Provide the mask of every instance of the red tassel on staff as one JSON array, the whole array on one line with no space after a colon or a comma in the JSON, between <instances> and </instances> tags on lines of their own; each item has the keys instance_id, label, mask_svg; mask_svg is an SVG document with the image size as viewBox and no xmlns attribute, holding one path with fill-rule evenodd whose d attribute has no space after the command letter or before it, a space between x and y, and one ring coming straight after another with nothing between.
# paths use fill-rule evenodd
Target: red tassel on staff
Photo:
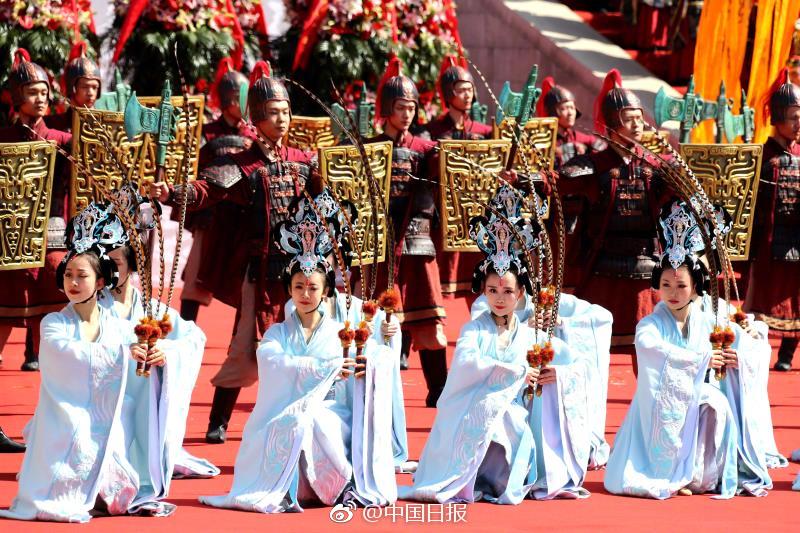
<instances>
[{"instance_id":1,"label":"red tassel on staff","mask_svg":"<svg viewBox=\"0 0 800 533\"><path fill-rule=\"evenodd\" d=\"M605 78L601 89L595 101L594 108L594 114L595 128L598 133L604 134L606 127L602 112L602 104L605 97L611 90L618 87L622 87L622 80L621 75L617 69L611 69L607 74Z\"/></svg>"},{"instance_id":2,"label":"red tassel on staff","mask_svg":"<svg viewBox=\"0 0 800 533\"><path fill-rule=\"evenodd\" d=\"M400 59L393 53L391 52L387 68L378 85L376 94L375 111L375 116L377 121L381 116L381 96L383 88L387 81L392 77L400 75L401 66L402 66Z\"/></svg>"},{"instance_id":3,"label":"red tassel on staff","mask_svg":"<svg viewBox=\"0 0 800 533\"><path fill-rule=\"evenodd\" d=\"M133 31L142 13L148 4L148 0L131 0L124 20L121 27L119 36L113 57L112 62L117 62L126 43Z\"/></svg>"},{"instance_id":4,"label":"red tassel on staff","mask_svg":"<svg viewBox=\"0 0 800 533\"><path fill-rule=\"evenodd\" d=\"M306 68L315 44L318 39L318 32L327 14L329 4L329 0L314 0L304 24L298 44L292 68L295 71L302 68Z\"/></svg>"},{"instance_id":5,"label":"red tassel on staff","mask_svg":"<svg viewBox=\"0 0 800 533\"><path fill-rule=\"evenodd\" d=\"M542 91L540 96L537 102L536 109L536 115L539 117L547 117L547 110L545 104L545 97L555 85L554 80L552 76L548 76L543 80L542 85Z\"/></svg>"},{"instance_id":6,"label":"red tassel on staff","mask_svg":"<svg viewBox=\"0 0 800 533\"><path fill-rule=\"evenodd\" d=\"M764 115L768 120L770 116L770 101L771 97L780 87L782 85L788 82L788 68L784 67L779 72L777 77L764 96L762 101L762 105L764 110Z\"/></svg>"}]
</instances>

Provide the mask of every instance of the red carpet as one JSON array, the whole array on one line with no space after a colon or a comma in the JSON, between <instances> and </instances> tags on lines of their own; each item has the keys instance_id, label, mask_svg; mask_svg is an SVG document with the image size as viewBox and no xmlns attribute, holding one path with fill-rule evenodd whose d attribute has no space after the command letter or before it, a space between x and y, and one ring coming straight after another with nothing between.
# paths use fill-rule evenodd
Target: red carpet
<instances>
[{"instance_id":1,"label":"red carpet","mask_svg":"<svg viewBox=\"0 0 800 533\"><path fill-rule=\"evenodd\" d=\"M284 531L362 530L372 532L409 527L419 530L425 527L438 530L511 532L554 527L559 530L700 531L800 531L800 493L790 491L792 481L800 466L793 463L787 469L771 470L775 487L766 498L739 497L726 501L715 501L706 496L679 497L663 502L613 496L605 493L602 484L603 472L590 472L585 486L593 493L587 500L542 502L528 501L514 508L483 503L467 506L465 523L414 523L414 517L382 518L374 523L366 523L359 510L347 525L333 524L329 518L329 509L312 509L300 514L270 516L209 508L197 503L197 495L223 493L230 487L235 456L240 442L242 429L256 396L255 386L243 391L240 404L232 420L229 443L216 446L206 445L203 440L212 394L209 380L225 356L234 314L230 308L215 302L211 307L201 309L199 323L209 336L204 363L193 398L185 444L190 453L209 459L221 468L223 474L214 480L174 480L169 500L180 507L172 517L161 519L126 517L99 518L84 527L70 526L81 531L212 531L264 531L268 528ZM38 393L38 374L18 372L23 352L23 330L15 330L5 351L0 373L0 424L11 437L20 438L23 427L33 413ZM787 373L771 373L770 389L777 442L780 450L786 455L800 446L800 370ZM425 391L418 360L414 354L411 369L403 374L408 422L408 433L412 457L419 457L436 410L423 408ZM612 356L607 427L608 438L612 439L624 416L635 387L628 355ZM23 455L0 454L0 507L7 508L16 492L16 477ZM0 521L0 531L63 530L70 525ZM466 306L460 302L449 302L449 334L453 342L466 316ZM397 476L400 484L410 484L410 476Z\"/></svg>"}]
</instances>

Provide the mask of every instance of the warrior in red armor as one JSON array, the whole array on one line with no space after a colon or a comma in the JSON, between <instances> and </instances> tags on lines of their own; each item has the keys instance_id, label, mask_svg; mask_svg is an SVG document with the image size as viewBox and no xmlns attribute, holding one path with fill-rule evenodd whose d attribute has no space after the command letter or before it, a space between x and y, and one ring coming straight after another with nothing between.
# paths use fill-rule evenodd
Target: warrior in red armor
<instances>
[{"instance_id":1,"label":"warrior in red armor","mask_svg":"<svg viewBox=\"0 0 800 533\"><path fill-rule=\"evenodd\" d=\"M63 77L63 88L71 106L64 112L54 115L47 116L44 121L51 128L67 132L72 132L73 109L87 107L92 109L101 92L101 80L100 71L96 63L86 56L86 43L82 41L73 46Z\"/></svg>"},{"instance_id":2,"label":"warrior in red armor","mask_svg":"<svg viewBox=\"0 0 800 533\"><path fill-rule=\"evenodd\" d=\"M202 171L198 181L173 188L161 183L151 185L150 195L175 207L181 195L185 195L189 211L215 207L214 222L204 235L204 249L214 251L204 256L197 277L198 286L211 292L213 297L237 309L235 324L227 359L211 381L215 388L206 441L210 443L225 442L227 426L241 388L252 385L259 378L255 350L260 336L272 323L283 320L283 309L288 297L280 277L290 259L280 253L271 235L275 227L288 217L289 204L301 193L312 170L312 154L285 146L282 141L288 130L291 118L289 93L282 82L272 77L269 65L259 61L251 76L248 97L249 115L258 132L258 139L245 151L224 156Z\"/></svg>"},{"instance_id":3,"label":"warrior in red armor","mask_svg":"<svg viewBox=\"0 0 800 533\"><path fill-rule=\"evenodd\" d=\"M438 229L437 199L438 188L429 182L415 180L411 176L436 181L436 143L411 134L409 130L416 121L420 105L418 91L413 81L400 73L400 61L393 57L378 89L376 114L384 121L384 132L367 142L393 141L392 170L389 210L389 217L394 232L395 249L388 252L394 254L396 266L392 283L401 295L403 317L402 328L405 344L404 349L408 351L410 341L419 351L423 373L428 387L427 406L434 407L445 385L447 372L446 359L447 341L443 326L445 315L436 256L437 252L433 237ZM379 287L388 285L388 264L383 262L379 277Z\"/></svg>"},{"instance_id":4,"label":"warrior in red armor","mask_svg":"<svg viewBox=\"0 0 800 533\"><path fill-rule=\"evenodd\" d=\"M199 170L202 171L222 156L237 153L249 148L256 137L254 130L243 118L239 100L240 87L248 87L248 78L234 69L232 58L223 58L218 68L215 83L211 88L209 102L210 106L221 110L217 119L203 126L203 143L199 156ZM181 317L186 320L196 321L200 305L208 306L212 299L212 294L197 283L197 277L202 258L208 255L217 254L215 250L204 247L205 234L210 225L214 224L214 208L192 213L187 219L185 227L192 232L193 243L183 274L184 286L181 296Z\"/></svg>"},{"instance_id":5,"label":"warrior in red armor","mask_svg":"<svg viewBox=\"0 0 800 533\"><path fill-rule=\"evenodd\" d=\"M744 308L769 326L771 335L781 338L775 370L789 371L800 333L800 143L800 88L787 80L788 74L785 68L769 93L768 100L770 121L776 131L764 145L763 160L753 225L750 279Z\"/></svg>"},{"instance_id":6,"label":"warrior in red armor","mask_svg":"<svg viewBox=\"0 0 800 533\"><path fill-rule=\"evenodd\" d=\"M562 196L578 196L584 198L588 209L579 215L584 222L570 249L565 250L568 275L577 280L575 295L610 310L614 316L613 331L615 344L631 344L637 322L652 311L657 298L649 281L655 261L656 245L656 219L661 204L670 198L660 171L613 144L601 152L577 156L560 170L559 191ZM595 120L601 132L607 127L611 139L636 151L632 141L641 141L644 128L643 108L639 99L632 91L622 88L619 73L613 69L607 76L595 105Z\"/></svg>"},{"instance_id":7,"label":"warrior in red armor","mask_svg":"<svg viewBox=\"0 0 800 533\"><path fill-rule=\"evenodd\" d=\"M441 100L446 112L426 126L432 140L437 141L445 139L466 140L479 140L491 138L493 127L473 120L470 116L475 94L475 84L472 76L463 61L460 65L452 55L447 57L437 83ZM439 268L442 292L444 297L464 297L472 299L472 278L475 267L482 259L482 254L478 252L447 252L439 250L437 260Z\"/></svg>"},{"instance_id":8,"label":"warrior in red armor","mask_svg":"<svg viewBox=\"0 0 800 533\"><path fill-rule=\"evenodd\" d=\"M492 127L472 119L470 115L476 92L474 80L463 60L460 65L457 59L448 55L437 82L441 101L445 111L442 115L429 123L426 128L433 140L447 139L458 139L477 140L491 138L492 134Z\"/></svg>"},{"instance_id":9,"label":"warrior in red armor","mask_svg":"<svg viewBox=\"0 0 800 533\"><path fill-rule=\"evenodd\" d=\"M543 80L541 94L537 104L537 115L541 117L556 117L558 121L557 142L555 166L556 171L575 156L604 150L607 146L603 140L594 135L580 131L575 128L576 121L583 115L577 106L574 94L566 88L555 83L552 77L548 77Z\"/></svg>"},{"instance_id":10,"label":"warrior in red armor","mask_svg":"<svg viewBox=\"0 0 800 533\"><path fill-rule=\"evenodd\" d=\"M48 225L48 248L44 267L0 272L0 353L13 327L27 327L25 358L22 370L38 370L39 325L44 315L59 310L68 303L66 296L56 288L55 270L65 253L64 244L65 219L69 187L56 173L54 177ZM17 122L12 126L0 129L0 143L12 143L45 140L54 142L62 147L67 147L72 138L70 134L48 128L43 119L48 107L51 90L48 75L41 66L31 61L27 51L18 49L9 77L9 87L13 105L17 113Z\"/></svg>"}]
</instances>

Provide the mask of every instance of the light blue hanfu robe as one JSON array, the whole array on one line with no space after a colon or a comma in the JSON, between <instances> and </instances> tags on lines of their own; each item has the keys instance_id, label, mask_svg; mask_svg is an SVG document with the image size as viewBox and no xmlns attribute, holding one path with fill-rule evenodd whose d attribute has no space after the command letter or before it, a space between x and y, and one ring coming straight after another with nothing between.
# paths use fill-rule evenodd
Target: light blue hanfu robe
<instances>
[{"instance_id":1,"label":"light blue hanfu robe","mask_svg":"<svg viewBox=\"0 0 800 533\"><path fill-rule=\"evenodd\" d=\"M592 362L574 352L559 338L553 338L551 342L555 353L554 360L549 364L556 369L556 383L542 385L542 396L533 398L530 407L530 422L535 442L535 457L528 480L531 486L530 494L532 498L545 500L559 498L575 499L588 497L591 493L583 487L589 461L590 447L586 444L591 441L592 430L591 415L594 411L595 400L590 397L589 376L594 370ZM540 332L540 342L545 339L544 333Z\"/></svg>"},{"instance_id":2,"label":"light blue hanfu robe","mask_svg":"<svg viewBox=\"0 0 800 533\"><path fill-rule=\"evenodd\" d=\"M738 338L733 346L739 357L739 369L728 368L725 380L717 381L708 366L711 356L710 334L715 326L711 313L704 313L697 303L692 303L688 321L688 338L683 337L668 307L663 302L656 305L653 313L641 320L636 329L635 344L639 369L637 389L625 419L616 437L605 475L604 485L610 493L661 499L669 498L685 487L695 493L716 492L719 498L730 498L740 491L761 497L772 487L764 459L748 426L749 413L746 399L755 375L744 337L750 338L737 325L731 324Z\"/></svg>"},{"instance_id":3,"label":"light blue hanfu robe","mask_svg":"<svg viewBox=\"0 0 800 533\"><path fill-rule=\"evenodd\" d=\"M757 339L745 334L740 345L742 350L749 354L748 364L752 365L755 373L753 384L748 390L748 396L744 399L748 402L747 409L750 414L747 421L749 425L751 434L756 441L760 441L758 448L760 452L764 454L767 468L783 468L788 466L789 462L778 450L774 435L774 431L768 389L768 384L772 351L768 338L768 326L762 321L756 321L754 315L748 313L748 320L758 334ZM704 311L713 313L710 294L705 293L700 302ZM736 312L735 306L727 306L725 300L720 298L718 308L722 310L727 309L728 317ZM725 316L724 311L720 311L721 317Z\"/></svg>"},{"instance_id":4,"label":"light blue hanfu robe","mask_svg":"<svg viewBox=\"0 0 800 533\"><path fill-rule=\"evenodd\" d=\"M187 369L192 368L194 373L182 376L187 386L193 389L201 366L206 339L204 332L193 322L183 320L177 311L170 308L168 311L173 327L166 340L170 340L170 345L178 349L179 353L165 353L169 362L178 356L192 360L183 362ZM182 447L171 449L173 467L173 478L207 478L214 477L220 473L219 469L207 460L193 456ZM110 310L114 315L128 322L131 329L136 326L145 314L141 292L134 287L129 317L124 317L119 315L119 307L114 305L114 298L107 288L99 293L99 303ZM174 432L170 439L181 443L185 433L186 421L190 405L186 403L183 417L176 420L170 431ZM154 314L157 307L157 300L152 299L151 304ZM160 310L162 315L165 308L162 303Z\"/></svg>"},{"instance_id":5,"label":"light blue hanfu robe","mask_svg":"<svg viewBox=\"0 0 800 533\"><path fill-rule=\"evenodd\" d=\"M199 497L201 502L211 506L266 513L302 511L301 504L312 501L331 506L338 502L356 502L363 505L387 505L396 501L397 492L392 449L391 417L385 416L391 407L393 355L387 347L377 346L371 338L364 347L368 368L364 378L339 379L343 351L337 334L343 326L330 317L320 308L324 317L307 342L296 312L287 316L285 321L271 326L262 339L257 351L259 374L259 386L256 404L245 426L235 465L233 485L228 495Z\"/></svg>"},{"instance_id":6,"label":"light blue hanfu robe","mask_svg":"<svg viewBox=\"0 0 800 533\"><path fill-rule=\"evenodd\" d=\"M0 512L0 516L19 519L87 522L98 500L104 501L110 514L140 513L161 516L171 515L176 506L160 501L168 494L173 466L173 451L181 447L185 417L194 381L183 377L197 373L198 359L174 357L163 367L154 367L149 379L136 376L129 345L137 341L128 322L119 319L100 305L100 333L95 342L80 340L79 318L71 304L60 312L47 315L41 325L40 363L41 383L37 409L24 431L27 448L19 476L19 490L9 510ZM165 352L178 353L167 339L158 343Z\"/></svg>"},{"instance_id":7,"label":"light blue hanfu robe","mask_svg":"<svg viewBox=\"0 0 800 533\"><path fill-rule=\"evenodd\" d=\"M592 415L590 425L588 465L589 469L599 469L607 463L610 447L605 437L606 408L607 402L611 335L613 318L610 312L603 307L593 304L569 294L562 293L559 300L559 322L555 330L555 336L564 341L568 345L573 357L577 360L581 359L587 362L589 372L586 376L588 397L590 402ZM533 304L530 298L523 298L514 312L520 321L527 322L533 315ZM486 297L482 295L476 299L471 309L472 318L489 309Z\"/></svg>"},{"instance_id":8,"label":"light blue hanfu robe","mask_svg":"<svg viewBox=\"0 0 800 533\"><path fill-rule=\"evenodd\" d=\"M395 356L396 363L392 372L393 377L392 386L392 431L394 462L396 468L408 468L408 453L407 430L404 406L404 399L400 366L401 335L399 332L386 344L380 330L385 317L384 311L379 308L373 318L373 339L378 346L387 346ZM351 327L356 329L362 319L362 300L353 295L348 315L345 294L337 290L332 307L333 311L332 318L338 322L350 321ZM296 310L291 298L285 305L285 316L289 316ZM392 321L397 322L397 318L393 316Z\"/></svg>"},{"instance_id":9,"label":"light blue hanfu robe","mask_svg":"<svg viewBox=\"0 0 800 533\"><path fill-rule=\"evenodd\" d=\"M544 387L542 397L527 405L524 397L525 377L528 369L527 354L536 342L535 330L516 318L507 346L498 346L497 327L489 312L483 312L462 328L446 384L438 403L436 416L411 487L400 487L401 498L442 503L486 501L502 504L519 504L536 484L544 498L582 492L579 486L585 474L588 449L586 442L588 433L585 382L575 378L586 371L566 369L571 361L567 347L558 339L553 338L553 348L564 358L565 370L557 372L557 384ZM537 449L543 448L541 479L537 467ZM533 429L545 421L547 438L541 441L542 432ZM566 408L563 401L564 394L573 394L573 402ZM571 430L581 427L575 439ZM551 464L553 473L546 471Z\"/></svg>"}]
</instances>

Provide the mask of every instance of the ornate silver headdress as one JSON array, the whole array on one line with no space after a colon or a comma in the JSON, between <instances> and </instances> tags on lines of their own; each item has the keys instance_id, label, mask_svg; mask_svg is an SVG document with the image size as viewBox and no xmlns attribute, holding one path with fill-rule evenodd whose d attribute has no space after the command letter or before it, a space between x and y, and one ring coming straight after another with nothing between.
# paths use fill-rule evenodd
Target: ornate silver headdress
<instances>
[{"instance_id":1,"label":"ornate silver headdress","mask_svg":"<svg viewBox=\"0 0 800 533\"><path fill-rule=\"evenodd\" d=\"M476 266L473 276L473 292L479 292L483 281L491 270L501 276L513 269L528 292L533 294L533 287L523 254L527 251L540 246L538 224L522 217L522 205L517 193L512 190L506 185L502 185L489 203L497 212L488 209L485 216L474 217L470 222L470 236L487 257Z\"/></svg>"},{"instance_id":2,"label":"ornate silver headdress","mask_svg":"<svg viewBox=\"0 0 800 533\"><path fill-rule=\"evenodd\" d=\"M662 253L657 255L660 261L666 257L673 268L677 269L686 262L687 258L694 260L706 252L706 247L698 221L683 201L676 201L663 209L659 221L660 228L659 237L661 241ZM710 235L714 235L715 227L724 237L732 228L732 219L721 206L717 206L714 221L703 221ZM716 249L716 242L712 239L711 243L712 249ZM693 206L697 203L693 201ZM698 203L696 209L700 207Z\"/></svg>"},{"instance_id":3,"label":"ornate silver headdress","mask_svg":"<svg viewBox=\"0 0 800 533\"><path fill-rule=\"evenodd\" d=\"M335 212L324 198L313 206L307 198L303 197L296 204L294 214L287 220L280 223L275 230L276 241L281 250L290 255L294 256L287 267L287 273L291 273L295 268L299 268L308 278L316 270L320 268L327 274L331 272L333 267L327 259L334 249L332 238L341 239L341 229ZM318 211L322 213L331 213L331 217L326 219L319 218ZM316 206L322 203L322 209Z\"/></svg>"}]
</instances>

